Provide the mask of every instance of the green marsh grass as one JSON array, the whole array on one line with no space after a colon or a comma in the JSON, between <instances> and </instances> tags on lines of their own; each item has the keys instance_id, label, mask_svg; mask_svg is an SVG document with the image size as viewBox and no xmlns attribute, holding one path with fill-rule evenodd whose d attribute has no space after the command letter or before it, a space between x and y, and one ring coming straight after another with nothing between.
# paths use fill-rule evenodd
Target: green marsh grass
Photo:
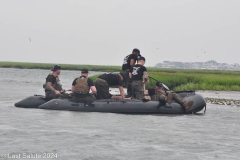
<instances>
[{"instance_id":1,"label":"green marsh grass","mask_svg":"<svg viewBox=\"0 0 240 160\"><path fill-rule=\"evenodd\" d=\"M175 90L206 90L227 91L240 91L240 72L238 71L215 70L185 69L173 69L159 68L147 67L150 76L162 82L167 85L170 89ZM121 66L112 66L90 65L84 65L64 64L60 64L64 70L80 70L84 68L87 68L92 71L113 72L117 72L121 70ZM40 63L36 63L14 62L0 62L0 67L11 68L37 69L50 69L55 64ZM155 84L155 81L151 80L147 86L147 88L153 88ZM97 76L90 77L94 80L100 75L95 75Z\"/></svg>"}]
</instances>

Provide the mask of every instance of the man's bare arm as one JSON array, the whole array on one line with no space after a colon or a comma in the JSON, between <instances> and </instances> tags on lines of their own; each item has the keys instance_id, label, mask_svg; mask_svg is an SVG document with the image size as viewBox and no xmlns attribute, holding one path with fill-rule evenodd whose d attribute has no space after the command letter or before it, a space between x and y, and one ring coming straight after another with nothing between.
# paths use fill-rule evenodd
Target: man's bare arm
<instances>
[{"instance_id":1,"label":"man's bare arm","mask_svg":"<svg viewBox=\"0 0 240 160\"><path fill-rule=\"evenodd\" d=\"M129 77L131 80L132 76L132 73L129 72Z\"/></svg>"},{"instance_id":2,"label":"man's bare arm","mask_svg":"<svg viewBox=\"0 0 240 160\"><path fill-rule=\"evenodd\" d=\"M149 82L148 73L146 71L142 74L144 74L144 83L148 83Z\"/></svg>"},{"instance_id":3,"label":"man's bare arm","mask_svg":"<svg viewBox=\"0 0 240 160\"><path fill-rule=\"evenodd\" d=\"M124 90L122 86L119 86L120 96L121 94L122 99L126 99L125 98Z\"/></svg>"},{"instance_id":4,"label":"man's bare arm","mask_svg":"<svg viewBox=\"0 0 240 160\"><path fill-rule=\"evenodd\" d=\"M72 86L72 90L71 88L72 92L75 92L75 86Z\"/></svg>"},{"instance_id":5,"label":"man's bare arm","mask_svg":"<svg viewBox=\"0 0 240 160\"><path fill-rule=\"evenodd\" d=\"M134 66L136 62L134 59L131 59L130 62L130 66Z\"/></svg>"},{"instance_id":6,"label":"man's bare arm","mask_svg":"<svg viewBox=\"0 0 240 160\"><path fill-rule=\"evenodd\" d=\"M55 92L55 90L51 85L53 84L51 82L47 82L46 85L46 89L50 90L54 92Z\"/></svg>"},{"instance_id":7,"label":"man's bare arm","mask_svg":"<svg viewBox=\"0 0 240 160\"><path fill-rule=\"evenodd\" d=\"M96 87L95 86L91 86L90 88L93 94L94 92L94 94L97 93Z\"/></svg>"}]
</instances>

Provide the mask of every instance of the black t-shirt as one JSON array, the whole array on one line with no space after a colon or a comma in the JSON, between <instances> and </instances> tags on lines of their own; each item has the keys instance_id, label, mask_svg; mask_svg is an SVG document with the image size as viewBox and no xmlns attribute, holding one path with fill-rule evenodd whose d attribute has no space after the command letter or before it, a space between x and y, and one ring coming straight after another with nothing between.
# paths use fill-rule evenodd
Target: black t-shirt
<instances>
[{"instance_id":1,"label":"black t-shirt","mask_svg":"<svg viewBox=\"0 0 240 160\"><path fill-rule=\"evenodd\" d=\"M146 72L147 72L147 71L146 67L138 64L136 66L135 64L132 68L131 66L130 73L132 73L132 80L143 80L143 73Z\"/></svg>"},{"instance_id":2,"label":"black t-shirt","mask_svg":"<svg viewBox=\"0 0 240 160\"><path fill-rule=\"evenodd\" d=\"M48 82L52 82L50 83L54 84L56 83L56 77L50 74L50 76L49 74L47 78L46 79L46 83Z\"/></svg>"},{"instance_id":3,"label":"black t-shirt","mask_svg":"<svg viewBox=\"0 0 240 160\"><path fill-rule=\"evenodd\" d=\"M123 86L123 83L119 75L117 74L109 73L105 73L107 74L104 74L98 77L99 78L103 79L104 80L108 83L109 86Z\"/></svg>"},{"instance_id":4,"label":"black t-shirt","mask_svg":"<svg viewBox=\"0 0 240 160\"><path fill-rule=\"evenodd\" d=\"M95 86L93 82L89 77L87 82L89 87ZM77 79L79 78L77 78L73 81L72 86L75 86L77 82ZM80 76L80 78L84 77L85 76Z\"/></svg>"},{"instance_id":5,"label":"black t-shirt","mask_svg":"<svg viewBox=\"0 0 240 160\"><path fill-rule=\"evenodd\" d=\"M52 82L50 83L54 84L56 83L56 77L50 74L49 74L46 79L46 83L48 82ZM45 91L48 91L46 88Z\"/></svg>"},{"instance_id":6,"label":"black t-shirt","mask_svg":"<svg viewBox=\"0 0 240 160\"><path fill-rule=\"evenodd\" d=\"M135 62L135 64L138 58L139 57L135 54L131 54L125 57L123 62L122 69L123 71L131 68L130 63L130 62L132 58Z\"/></svg>"}]
</instances>

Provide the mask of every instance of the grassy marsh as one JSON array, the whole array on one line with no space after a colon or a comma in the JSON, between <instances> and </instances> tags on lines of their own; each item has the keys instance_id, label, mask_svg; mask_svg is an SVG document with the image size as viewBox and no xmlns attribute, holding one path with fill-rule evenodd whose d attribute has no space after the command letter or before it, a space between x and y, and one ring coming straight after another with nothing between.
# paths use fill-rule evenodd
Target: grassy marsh
<instances>
[{"instance_id":1,"label":"grassy marsh","mask_svg":"<svg viewBox=\"0 0 240 160\"><path fill-rule=\"evenodd\" d=\"M211 70L202 70L176 69L172 69L158 68L148 67L149 76L153 77L153 78L157 79L167 85L170 89L177 90L207 90L228 91L240 91L240 71ZM64 64L60 64L64 70L80 70L83 68L87 68L92 71L113 72L117 72L121 70L121 66L112 66L90 65L84 65ZM41 63L36 63L14 62L0 62L0 67L9 68L13 68L36 69L49 69L55 64ZM154 87L155 81L151 80L147 87L149 88ZM93 76L92 79L94 80L99 76Z\"/></svg>"}]
</instances>

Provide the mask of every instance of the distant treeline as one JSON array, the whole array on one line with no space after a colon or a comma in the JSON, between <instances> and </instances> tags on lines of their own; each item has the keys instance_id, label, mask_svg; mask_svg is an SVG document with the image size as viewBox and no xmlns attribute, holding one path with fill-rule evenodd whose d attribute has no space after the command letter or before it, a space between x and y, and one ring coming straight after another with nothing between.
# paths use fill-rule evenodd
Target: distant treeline
<instances>
[{"instance_id":1,"label":"distant treeline","mask_svg":"<svg viewBox=\"0 0 240 160\"><path fill-rule=\"evenodd\" d=\"M240 71L234 71L212 70L206 70L184 69L180 69L152 68L148 68L149 75L156 79L157 79L167 85L170 89L175 90L207 90L230 91L240 91ZM92 71L115 72L121 71L121 66L112 66L90 65L82 65L64 64L60 64L64 70L80 70L83 68L87 68ZM35 63L13 62L0 62L0 67L11 68L34 69L49 69L55 64ZM153 88L156 82L151 80L147 86L149 88ZM96 76L91 77L95 80L98 77Z\"/></svg>"}]
</instances>

